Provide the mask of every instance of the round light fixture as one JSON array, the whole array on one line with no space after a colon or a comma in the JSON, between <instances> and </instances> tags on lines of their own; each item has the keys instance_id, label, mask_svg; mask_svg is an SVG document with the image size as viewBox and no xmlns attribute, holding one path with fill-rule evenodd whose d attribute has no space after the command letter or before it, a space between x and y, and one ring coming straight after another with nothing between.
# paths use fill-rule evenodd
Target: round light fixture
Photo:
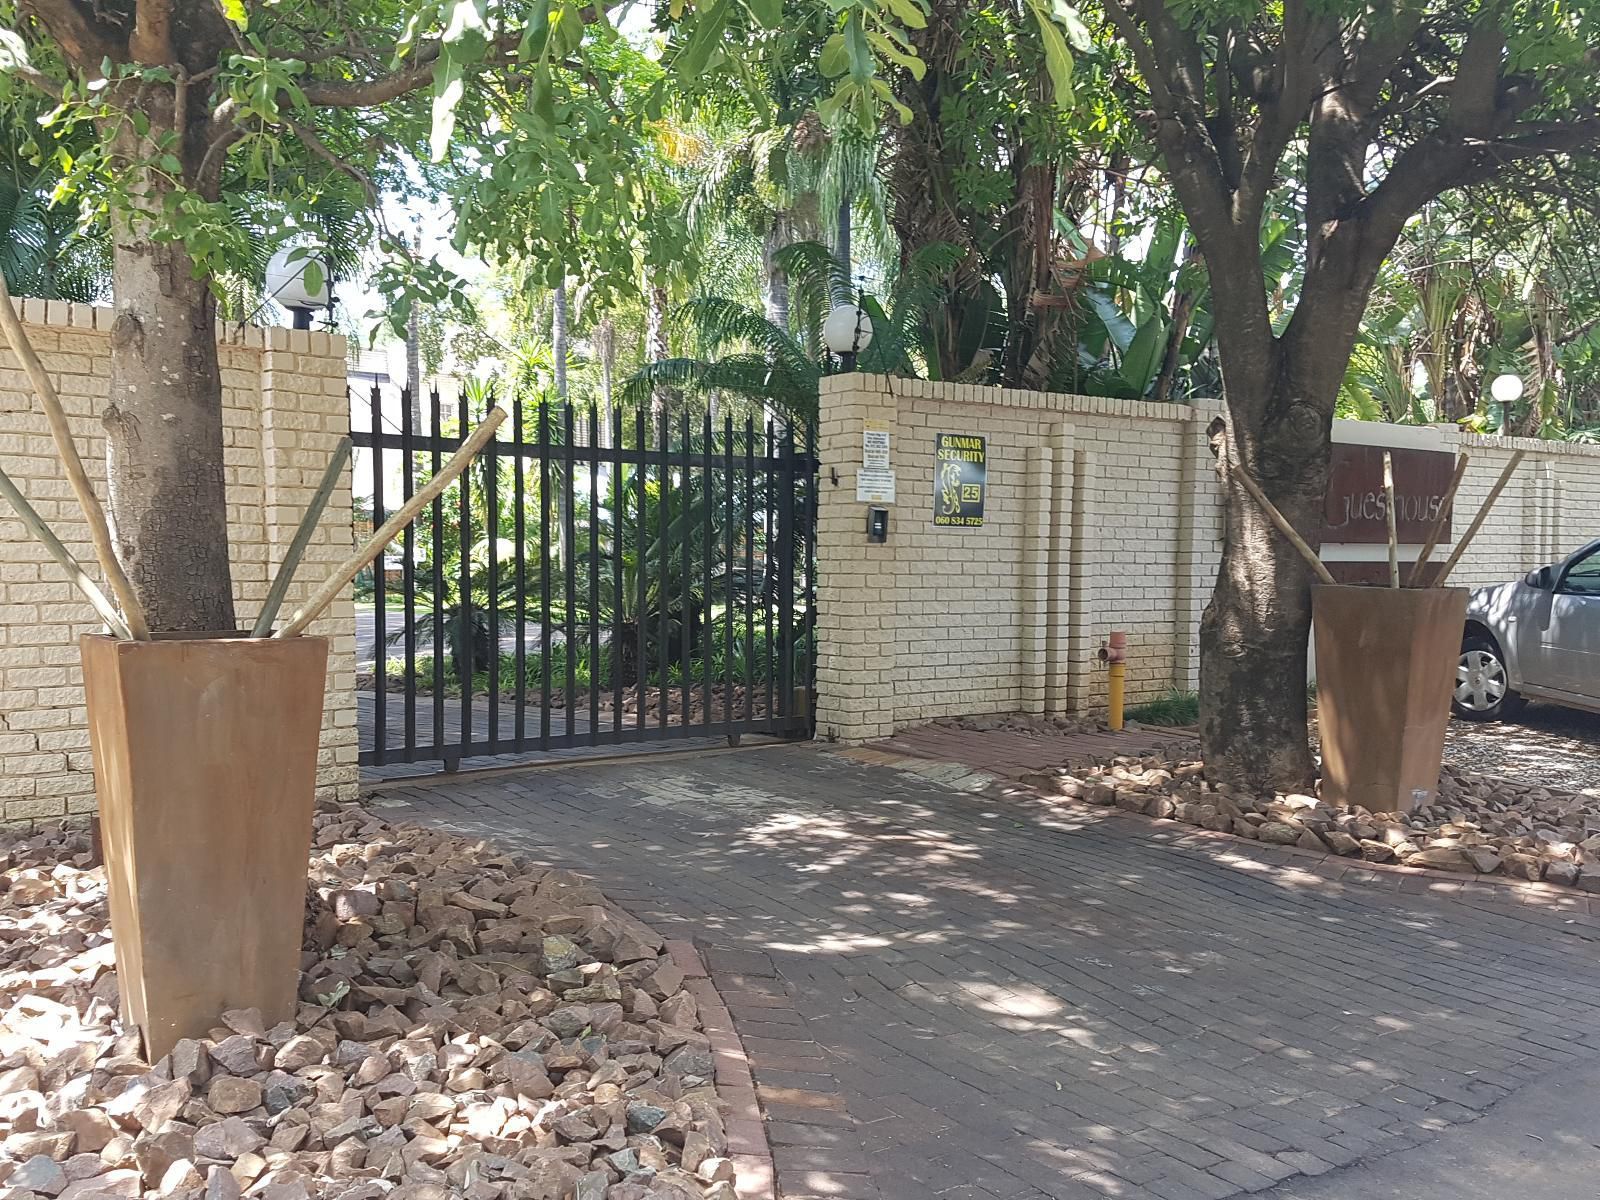
<instances>
[{"instance_id":1,"label":"round light fixture","mask_svg":"<svg viewBox=\"0 0 1600 1200\"><path fill-rule=\"evenodd\" d=\"M840 304L831 309L824 322L822 332L824 342L830 351L838 355L854 354L866 349L872 341L872 323L866 311L856 304Z\"/></svg>"},{"instance_id":2,"label":"round light fixture","mask_svg":"<svg viewBox=\"0 0 1600 1200\"><path fill-rule=\"evenodd\" d=\"M1503 404L1511 404L1520 398L1524 389L1523 383L1519 376L1507 372L1494 378L1490 386L1491 395L1496 402Z\"/></svg>"},{"instance_id":3,"label":"round light fixture","mask_svg":"<svg viewBox=\"0 0 1600 1200\"><path fill-rule=\"evenodd\" d=\"M329 303L329 288L328 271L320 261L316 288L309 287L306 278L308 265L317 261L315 251L302 246L283 246L270 259L265 272L265 286L267 294L284 307L292 309L313 309L327 307Z\"/></svg>"}]
</instances>

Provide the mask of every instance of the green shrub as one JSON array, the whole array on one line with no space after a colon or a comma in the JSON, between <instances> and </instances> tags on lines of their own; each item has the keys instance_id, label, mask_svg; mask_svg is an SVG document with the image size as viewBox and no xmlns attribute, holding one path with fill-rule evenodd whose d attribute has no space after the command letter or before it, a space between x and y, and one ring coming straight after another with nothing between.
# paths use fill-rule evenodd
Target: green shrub
<instances>
[{"instance_id":1,"label":"green shrub","mask_svg":"<svg viewBox=\"0 0 1600 1200\"><path fill-rule=\"evenodd\" d=\"M1173 689L1157 699L1125 710L1125 718L1145 725L1164 726L1191 726L1197 724L1199 709L1198 694L1193 691Z\"/></svg>"}]
</instances>

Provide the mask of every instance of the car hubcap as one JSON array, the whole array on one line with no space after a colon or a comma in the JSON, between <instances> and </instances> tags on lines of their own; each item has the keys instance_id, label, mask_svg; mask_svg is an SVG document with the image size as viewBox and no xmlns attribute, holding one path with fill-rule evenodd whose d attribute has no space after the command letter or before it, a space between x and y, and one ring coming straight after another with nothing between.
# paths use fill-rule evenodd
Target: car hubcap
<instances>
[{"instance_id":1,"label":"car hubcap","mask_svg":"<svg viewBox=\"0 0 1600 1200\"><path fill-rule=\"evenodd\" d=\"M1485 711L1491 709L1501 701L1507 689L1504 667L1495 654L1487 650L1475 649L1463 653L1459 659L1454 697L1459 705L1473 711Z\"/></svg>"}]
</instances>

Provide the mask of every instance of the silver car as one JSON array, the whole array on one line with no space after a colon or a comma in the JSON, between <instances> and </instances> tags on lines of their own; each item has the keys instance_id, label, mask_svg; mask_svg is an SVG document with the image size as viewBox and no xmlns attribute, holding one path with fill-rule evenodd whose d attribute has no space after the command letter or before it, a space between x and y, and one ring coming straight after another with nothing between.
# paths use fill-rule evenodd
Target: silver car
<instances>
[{"instance_id":1,"label":"silver car","mask_svg":"<svg viewBox=\"0 0 1600 1200\"><path fill-rule=\"evenodd\" d=\"M1541 567L1515 582L1478 588L1471 593L1453 700L1453 712L1464 719L1484 721L1512 716L1529 698L1600 712L1600 541L1595 541L1557 564Z\"/></svg>"}]
</instances>

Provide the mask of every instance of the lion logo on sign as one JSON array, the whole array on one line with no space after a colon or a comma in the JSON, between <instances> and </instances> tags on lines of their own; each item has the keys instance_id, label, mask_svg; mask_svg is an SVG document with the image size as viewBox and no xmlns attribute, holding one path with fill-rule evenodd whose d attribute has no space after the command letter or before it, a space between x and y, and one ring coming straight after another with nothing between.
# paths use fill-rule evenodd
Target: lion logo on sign
<instances>
[{"instance_id":1,"label":"lion logo on sign","mask_svg":"<svg viewBox=\"0 0 1600 1200\"><path fill-rule=\"evenodd\" d=\"M963 472L960 462L948 461L942 464L940 472L940 491L941 515L950 516L958 515L961 510L961 488Z\"/></svg>"}]
</instances>

